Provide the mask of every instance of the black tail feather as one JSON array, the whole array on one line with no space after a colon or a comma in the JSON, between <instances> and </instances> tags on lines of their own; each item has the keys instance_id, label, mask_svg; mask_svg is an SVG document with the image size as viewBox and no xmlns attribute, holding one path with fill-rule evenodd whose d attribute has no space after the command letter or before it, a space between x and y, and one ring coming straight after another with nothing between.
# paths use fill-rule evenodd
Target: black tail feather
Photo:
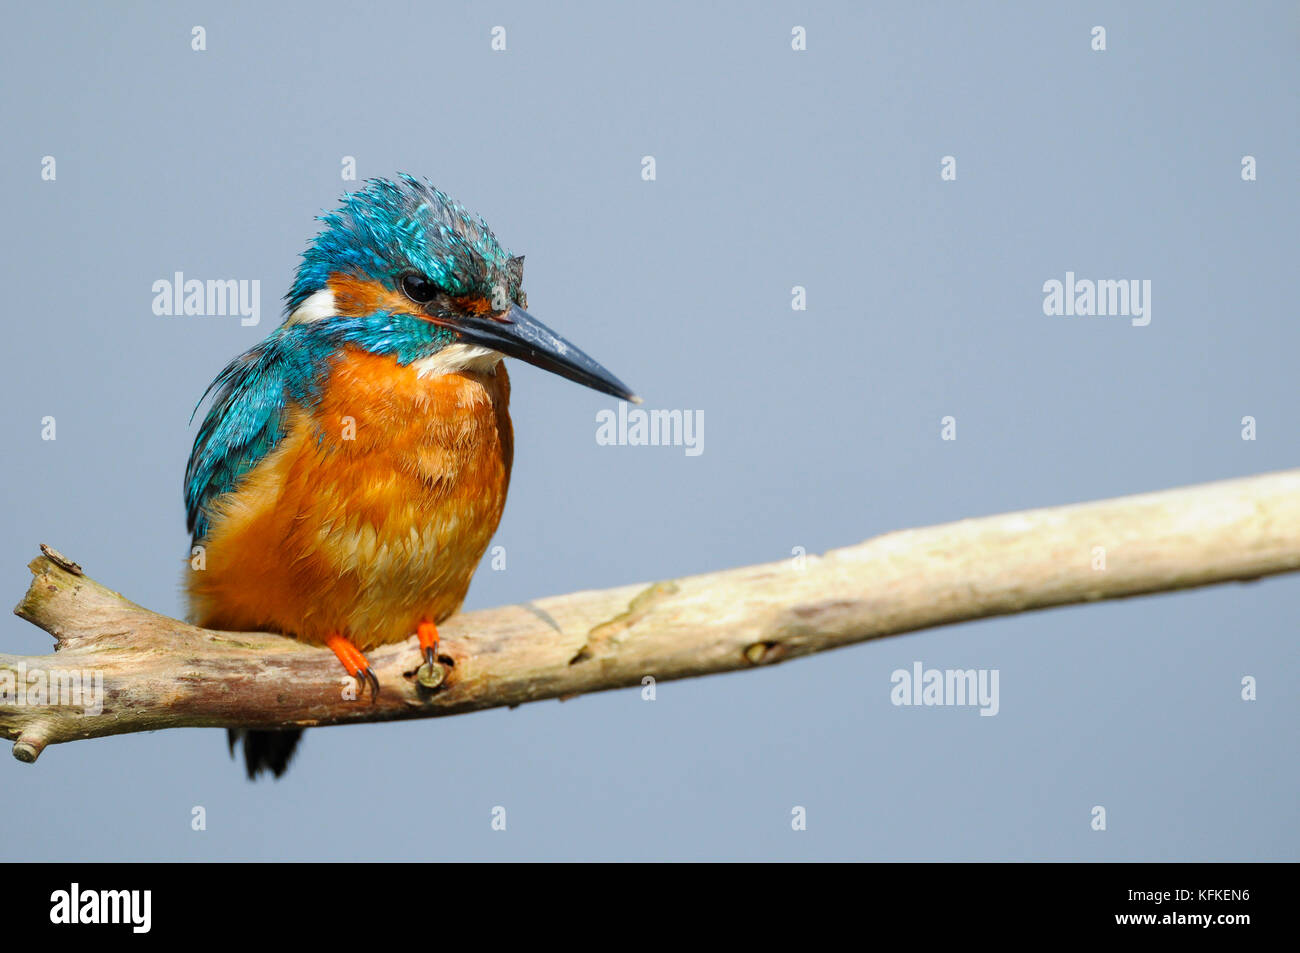
<instances>
[{"instance_id":1,"label":"black tail feather","mask_svg":"<svg viewBox=\"0 0 1300 953\"><path fill-rule=\"evenodd\" d=\"M236 744L242 739L245 764L249 780L255 780L262 771L270 771L277 780L285 772L303 733L300 729L266 731L262 730L228 729L228 747L233 758Z\"/></svg>"}]
</instances>

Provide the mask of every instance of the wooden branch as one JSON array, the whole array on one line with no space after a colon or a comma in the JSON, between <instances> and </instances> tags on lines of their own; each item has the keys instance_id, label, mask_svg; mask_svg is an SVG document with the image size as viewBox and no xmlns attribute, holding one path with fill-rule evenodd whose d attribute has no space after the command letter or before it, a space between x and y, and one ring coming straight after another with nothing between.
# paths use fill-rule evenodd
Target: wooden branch
<instances>
[{"instance_id":1,"label":"wooden branch","mask_svg":"<svg viewBox=\"0 0 1300 953\"><path fill-rule=\"evenodd\" d=\"M442 626L444 658L434 667L421 666L415 640L374 651L369 657L384 687L376 703L344 696L347 680L331 652L276 635L207 631L148 611L99 584L49 547L29 565L35 578L15 613L55 635L57 654L37 657L0 655L0 729L21 761L34 761L47 744L112 734L186 726L296 727L436 716L637 685L647 676L667 680L758 667L869 639L1002 614L1256 578L1300 569L1300 469L1087 504L1040 509L893 533L825 554L656 583L577 593L457 616ZM87 673L82 698L69 698L72 674ZM94 711L93 684L102 677L102 711Z\"/></svg>"}]
</instances>

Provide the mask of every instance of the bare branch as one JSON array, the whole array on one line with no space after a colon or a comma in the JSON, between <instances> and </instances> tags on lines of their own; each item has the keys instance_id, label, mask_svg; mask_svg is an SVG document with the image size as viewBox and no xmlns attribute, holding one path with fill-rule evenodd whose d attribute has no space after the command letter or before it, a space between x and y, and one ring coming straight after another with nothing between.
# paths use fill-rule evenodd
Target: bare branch
<instances>
[{"instance_id":1,"label":"bare branch","mask_svg":"<svg viewBox=\"0 0 1300 953\"><path fill-rule=\"evenodd\" d=\"M150 612L88 578L77 565L49 548L29 565L35 577L16 613L56 636L56 655L33 657L0 655L0 729L20 760L33 761L47 744L112 734L186 726L296 727L436 716L637 685L648 675L660 681L756 667L883 636L1002 614L1250 579L1300 569L1300 469L1277 473L1098 502L1014 513L889 534L825 554L644 585L581 592L457 616L442 626L444 659L433 669L421 667L415 639L369 653L384 688L376 703L345 697L347 680L331 652L276 635L208 631ZM69 674L102 675L102 711L68 695Z\"/></svg>"}]
</instances>

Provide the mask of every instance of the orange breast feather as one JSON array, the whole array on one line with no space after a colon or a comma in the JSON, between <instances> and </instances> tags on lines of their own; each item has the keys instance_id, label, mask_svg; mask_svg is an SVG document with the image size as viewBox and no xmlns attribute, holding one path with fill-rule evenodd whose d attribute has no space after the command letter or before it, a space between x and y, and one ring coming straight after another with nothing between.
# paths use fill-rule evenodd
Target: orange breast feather
<instances>
[{"instance_id":1,"label":"orange breast feather","mask_svg":"<svg viewBox=\"0 0 1300 953\"><path fill-rule=\"evenodd\" d=\"M361 651L410 637L421 620L440 622L458 609L504 510L514 441L508 413L509 381L502 363L491 373L463 372L420 378L413 367L400 367L394 359L349 349L332 373L320 404L310 412L292 407L282 441L230 492L212 505L205 569L189 572L188 583L193 619L212 628L280 631L319 645L334 631L349 637Z\"/></svg>"}]
</instances>

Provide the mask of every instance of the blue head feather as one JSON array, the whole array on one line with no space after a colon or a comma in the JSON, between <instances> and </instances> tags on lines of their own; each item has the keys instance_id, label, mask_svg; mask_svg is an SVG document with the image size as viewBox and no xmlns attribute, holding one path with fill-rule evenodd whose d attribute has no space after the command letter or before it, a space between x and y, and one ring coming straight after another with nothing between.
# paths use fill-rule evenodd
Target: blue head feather
<instances>
[{"instance_id":1,"label":"blue head feather","mask_svg":"<svg viewBox=\"0 0 1300 953\"><path fill-rule=\"evenodd\" d=\"M498 242L485 220L471 216L466 209L429 183L403 173L397 180L370 179L362 190L344 194L340 208L319 218L325 226L305 252L285 308L290 312L323 287L331 274L337 273L379 281L394 290L402 273L419 272L450 295L489 294L500 285L513 301L519 296L521 275L518 263Z\"/></svg>"}]
</instances>

